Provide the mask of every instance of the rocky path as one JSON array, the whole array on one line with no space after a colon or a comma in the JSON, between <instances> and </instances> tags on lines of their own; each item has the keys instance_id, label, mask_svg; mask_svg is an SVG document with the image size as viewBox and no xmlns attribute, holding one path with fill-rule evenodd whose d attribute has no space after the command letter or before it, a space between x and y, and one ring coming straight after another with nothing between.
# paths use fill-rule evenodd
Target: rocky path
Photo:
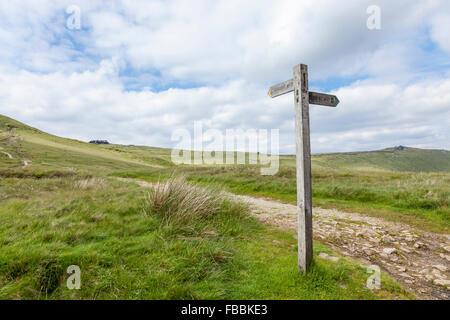
<instances>
[{"instance_id":1,"label":"rocky path","mask_svg":"<svg viewBox=\"0 0 450 320\"><path fill-rule=\"evenodd\" d=\"M425 232L404 224L396 223L355 213L350 213L327 209L313 208L313 226L314 238L328 245L344 255L366 261L370 264L378 265L420 298L429 299L449 299L450 295L450 239L449 235ZM250 204L255 217L266 224L284 229L297 230L297 221L296 206L263 199L246 196L238 196L238 198Z\"/></svg>"},{"instance_id":2,"label":"rocky path","mask_svg":"<svg viewBox=\"0 0 450 320\"><path fill-rule=\"evenodd\" d=\"M450 299L450 235L425 232L404 224L392 222L356 213L351 213L327 209L313 208L313 217L314 238L319 241L325 243L341 254L363 261L367 264L377 265L413 292L417 296L424 299ZM297 230L297 221L296 206L289 204L285 204L270 200L245 196L235 196L239 199L250 204L253 215L265 224L288 230ZM122 181L133 181L144 187L152 187L151 183L132 179L118 178Z\"/></svg>"}]
</instances>

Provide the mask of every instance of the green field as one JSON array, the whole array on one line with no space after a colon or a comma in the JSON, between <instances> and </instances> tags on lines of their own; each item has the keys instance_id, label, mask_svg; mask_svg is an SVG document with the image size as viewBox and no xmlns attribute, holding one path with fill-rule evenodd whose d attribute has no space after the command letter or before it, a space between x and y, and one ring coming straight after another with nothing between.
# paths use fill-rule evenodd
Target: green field
<instances>
[{"instance_id":1,"label":"green field","mask_svg":"<svg viewBox=\"0 0 450 320\"><path fill-rule=\"evenodd\" d=\"M326 167L322 156L314 156L313 161L312 175L313 189L313 205L328 208L335 208L372 215L394 221L400 221L430 231L448 233L450 226L450 174L447 170L445 165L440 166L440 171L433 172L407 171L391 171L383 169L366 167L365 159L359 167L356 163L353 170L347 162L340 167ZM114 172L112 175L154 181L168 177L174 172L183 173L189 181L208 185L213 184L219 185L233 193L267 197L295 204L296 200L295 157L282 156L279 171L275 176L261 176L259 166L240 165L222 166L184 166L157 168L151 171L145 170ZM393 153L407 153L398 157L409 159L408 163L414 163L415 155L420 154L420 163L425 157L433 158L435 153L444 154L446 158L434 162L445 164L450 163L450 152L410 149ZM373 152L375 159L379 159L384 152ZM328 155L327 162L334 162ZM338 159L342 159L343 155L337 155ZM362 158L367 158L365 153ZM407 162L403 159L401 163Z\"/></svg>"},{"instance_id":2,"label":"green field","mask_svg":"<svg viewBox=\"0 0 450 320\"><path fill-rule=\"evenodd\" d=\"M115 177L131 177L151 181L166 180L173 175L184 174L188 182L205 188L215 186L237 193L268 197L295 203L295 157L281 156L281 166L277 176L260 176L258 166L174 166L170 160L170 150L150 147L114 145L94 145L50 135L0 115L0 240L2 251L0 258L0 298L29 299L118 299L208 299L356 299L413 298L384 273L382 291L372 292L365 288L366 272L357 262L342 257L337 264L317 257L320 252L335 254L320 242L315 244L315 259L311 274L300 276L296 268L296 241L290 232L268 228L250 217L245 205L217 196L218 205L205 218L184 220L182 224L176 219L167 219L159 208L151 205L148 190L135 184L118 181ZM315 206L340 208L405 222L426 229L448 233L450 190L450 152L412 149L392 150L346 154L317 155L313 157L313 201ZM82 272L82 290L69 291L65 285L66 267L73 264L80 265ZM30 164L23 168L25 159Z\"/></svg>"}]
</instances>

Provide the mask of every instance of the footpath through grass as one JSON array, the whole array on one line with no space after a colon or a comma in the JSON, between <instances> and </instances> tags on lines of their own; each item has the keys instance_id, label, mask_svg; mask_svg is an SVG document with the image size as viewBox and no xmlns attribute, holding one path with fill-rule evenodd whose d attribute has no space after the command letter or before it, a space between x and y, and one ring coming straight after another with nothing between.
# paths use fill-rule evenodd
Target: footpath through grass
<instances>
[{"instance_id":1,"label":"footpath through grass","mask_svg":"<svg viewBox=\"0 0 450 320\"><path fill-rule=\"evenodd\" d=\"M343 258L336 263L316 258L311 273L301 276L296 267L296 241L290 233L266 228L249 216L247 206L232 201L211 190L204 194L198 188L160 189L158 194L148 195L148 190L137 185L89 175L53 176L46 177L0 177L0 298L5 299L238 299L353 299L410 298L399 285L383 273L381 290L373 293L364 287L368 274L359 264ZM70 290L66 288L67 268L70 264L81 267L81 290ZM181 212L178 204L188 198L191 207ZM323 251L332 254L329 248L316 244L315 255ZM199 208L201 202L208 204Z\"/></svg>"},{"instance_id":2,"label":"footpath through grass","mask_svg":"<svg viewBox=\"0 0 450 320\"><path fill-rule=\"evenodd\" d=\"M0 298L28 299L32 298L53 299L83 298L90 299L140 298L147 299L192 298L231 299L235 298L324 299L374 299L382 297L409 297L388 277L383 278L383 291L373 293L363 287L368 276L363 268L351 261L343 259L336 263L316 258L312 272L305 276L299 276L296 266L296 242L291 233L266 228L250 217L246 207L223 200L211 216L207 213L205 219L189 219L180 224L164 215L165 211L149 205L148 191L132 183L125 183L106 177L107 175L138 178L151 181L169 178L174 171L187 175L187 180L203 186L219 186L236 193L264 196L295 203L295 157L282 156L279 174L268 177L261 176L258 166L174 166L170 159L170 150L146 147L113 145L99 146L53 136L0 115L0 147L14 158L0 152ZM410 150L407 154L389 153L388 167L382 165L387 161L383 153L369 153L313 157L313 201L315 205L338 208L376 215L393 220L400 220L428 230L449 232L450 175L446 173L406 173L382 171L375 168L418 171L428 168L432 170L445 170L449 163L448 153L441 153ZM80 265L82 272L82 290L69 291L65 286L67 266ZM315 255L322 251L332 252L316 243ZM23 170L24 160L31 164Z\"/></svg>"},{"instance_id":3,"label":"footpath through grass","mask_svg":"<svg viewBox=\"0 0 450 320\"><path fill-rule=\"evenodd\" d=\"M296 203L295 156L281 156L280 169L275 176L261 176L259 167L251 165L232 166L176 166L172 163L170 150L150 147L114 145L99 146L49 135L8 118L0 116L0 146L3 152L10 153L14 159L9 159L5 154L0 153L0 177L43 177L69 171L73 174L79 170L96 174L108 174L156 181L159 177L166 178L174 171L186 174L189 181L207 185L216 184L236 193L265 196L292 203ZM450 228L450 151L426 150L407 148L403 150L388 149L379 151L321 155L316 155L312 157L313 173L313 204L317 206L353 211L376 216L395 221L400 221L430 231L448 233ZM31 163L32 171L21 169L26 158ZM434 171L438 172L423 173L418 171ZM399 170L406 171L387 171L382 169Z\"/></svg>"},{"instance_id":4,"label":"footpath through grass","mask_svg":"<svg viewBox=\"0 0 450 320\"><path fill-rule=\"evenodd\" d=\"M351 170L314 167L312 172L313 190L313 205L328 208L333 208L363 213L381 217L389 220L403 222L425 230L437 232L448 233L450 229L450 173L419 173ZM261 176L259 168L255 166L182 166L150 171L117 172L113 175L156 181L160 178L167 178L174 172L186 174L187 180L206 185L219 185L234 193L268 197L291 203L296 203L296 191L295 168L291 165L282 162L279 172L273 176Z\"/></svg>"}]
</instances>

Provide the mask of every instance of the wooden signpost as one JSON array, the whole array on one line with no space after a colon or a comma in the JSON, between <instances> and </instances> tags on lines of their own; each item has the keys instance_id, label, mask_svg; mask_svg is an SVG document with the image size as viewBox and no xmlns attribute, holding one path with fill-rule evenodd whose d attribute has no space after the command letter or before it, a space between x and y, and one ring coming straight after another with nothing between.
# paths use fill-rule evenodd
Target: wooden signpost
<instances>
[{"instance_id":1,"label":"wooden signpost","mask_svg":"<svg viewBox=\"0 0 450 320\"><path fill-rule=\"evenodd\" d=\"M312 205L311 172L310 124L309 117L309 104L314 104L332 107L336 107L339 103L339 99L336 96L313 92L309 92L308 77L308 66L302 64L294 67L294 78L269 88L269 97L274 98L287 93L294 92L295 115L296 135L296 165L297 187L298 236L298 267L303 272L307 272L311 263L313 254Z\"/></svg>"}]
</instances>

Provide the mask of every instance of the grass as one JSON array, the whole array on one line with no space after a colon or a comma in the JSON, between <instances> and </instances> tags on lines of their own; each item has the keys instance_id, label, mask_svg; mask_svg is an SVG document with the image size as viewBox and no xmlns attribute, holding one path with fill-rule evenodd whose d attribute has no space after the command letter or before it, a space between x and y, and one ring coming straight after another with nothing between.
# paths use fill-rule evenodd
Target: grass
<instances>
[{"instance_id":1,"label":"grass","mask_svg":"<svg viewBox=\"0 0 450 320\"><path fill-rule=\"evenodd\" d=\"M368 274L354 261L342 258L336 263L316 257L321 252L335 254L325 246L315 242L315 258L311 273L301 277L296 268L296 242L291 233L265 227L250 217L246 207L223 196L219 189L245 194L270 197L286 202L295 203L295 157L281 156L280 170L276 176L261 176L257 166L174 166L170 160L170 150L140 146L92 145L78 141L52 136L0 115L0 148L13 156L13 160L0 152L0 298L29 299L260 299L355 299L414 298L383 273L382 290L373 293L364 287ZM411 224L423 229L448 233L450 189L449 156L444 152L407 149L402 155L397 151L313 156L313 205L355 211ZM71 291L65 287L67 266L80 265L82 272L82 289ZM153 194L135 184L116 181L115 176L137 178L160 183ZM432 161L432 172L419 172L424 161ZM171 179L182 174L188 183ZM31 165L23 169L23 159L31 160ZM410 170L401 173L405 168L397 162L407 163Z\"/></svg>"},{"instance_id":2,"label":"grass","mask_svg":"<svg viewBox=\"0 0 450 320\"><path fill-rule=\"evenodd\" d=\"M232 211L234 216L239 216L241 212L248 212L248 209L242 206L242 204L237 204L220 190L216 188L204 188L194 185L186 183L185 179L181 176L177 177L174 176L165 182L160 182L156 183L149 193L146 210L147 213L155 214L159 216L165 224L170 225L188 226L192 227L196 224L202 225L207 221L215 221L223 209Z\"/></svg>"},{"instance_id":3,"label":"grass","mask_svg":"<svg viewBox=\"0 0 450 320\"><path fill-rule=\"evenodd\" d=\"M381 170L405 172L450 172L450 151L442 150L426 150L414 148L405 148L401 151L394 148L388 148L382 150L363 152L335 153L331 154L324 154L316 155L313 160L317 166L339 169L339 168L350 169L361 168L372 171Z\"/></svg>"},{"instance_id":4,"label":"grass","mask_svg":"<svg viewBox=\"0 0 450 320\"><path fill-rule=\"evenodd\" d=\"M149 191L132 183L125 183L106 178L80 176L43 178L1 178L0 193L6 195L0 203L0 244L2 248L0 259L0 298L5 299L262 299L354 299L413 298L387 276L383 274L383 288L378 292L370 292L364 285L368 275L356 262L342 258L336 264L316 257L311 273L302 276L297 272L295 239L291 233L268 229L249 216L246 206L232 201L214 190L204 190L175 179L159 186L149 198ZM78 265L81 269L81 290L68 290L65 283L68 277L66 270L69 265ZM316 255L322 252L333 253L326 247L316 243ZM177 201L189 199L190 208L176 206ZM195 204L206 203L206 209ZM161 207L172 208L167 211Z\"/></svg>"},{"instance_id":5,"label":"grass","mask_svg":"<svg viewBox=\"0 0 450 320\"><path fill-rule=\"evenodd\" d=\"M366 171L343 169L339 170L315 167L312 172L313 190L313 205L328 208L333 207L385 218L392 221L400 221L430 231L448 233L450 225L450 173L422 173L379 171ZM268 197L291 203L296 203L296 191L295 168L282 163L279 173L274 176L260 176L258 166L181 166L174 169L178 172L186 175L188 180L205 185L218 185L234 193ZM172 173L174 168L166 168L153 171L117 172L113 175L155 181L160 178L168 178Z\"/></svg>"}]
</instances>

